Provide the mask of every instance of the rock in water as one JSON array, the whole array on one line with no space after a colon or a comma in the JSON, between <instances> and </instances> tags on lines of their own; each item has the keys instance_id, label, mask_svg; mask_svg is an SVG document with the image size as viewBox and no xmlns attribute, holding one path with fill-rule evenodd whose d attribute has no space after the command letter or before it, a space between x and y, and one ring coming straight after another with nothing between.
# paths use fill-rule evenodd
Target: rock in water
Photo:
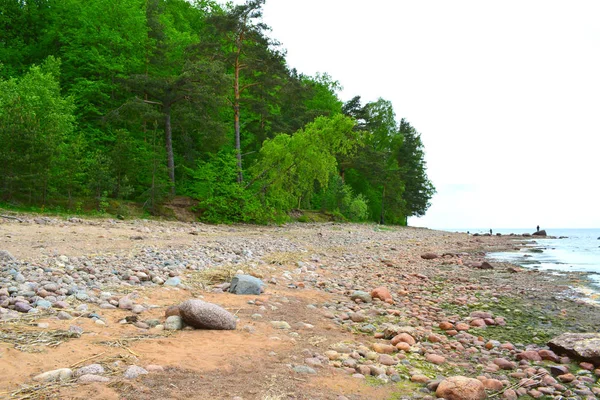
<instances>
[{"instance_id":1,"label":"rock in water","mask_svg":"<svg viewBox=\"0 0 600 400\"><path fill-rule=\"evenodd\" d=\"M565 333L551 340L548 345L552 350L559 354L566 354L571 357L584 361L590 362L596 365L600 365L600 333Z\"/></svg>"},{"instance_id":2,"label":"rock in water","mask_svg":"<svg viewBox=\"0 0 600 400\"><path fill-rule=\"evenodd\" d=\"M264 284L261 280L255 277L248 275L236 275L232 280L230 285L229 292L240 295L258 295L262 292L262 288Z\"/></svg>"},{"instance_id":3,"label":"rock in water","mask_svg":"<svg viewBox=\"0 0 600 400\"><path fill-rule=\"evenodd\" d=\"M462 376L454 376L441 381L436 391L436 396L444 398L448 400L482 400L487 398L483 383L476 379L469 378Z\"/></svg>"},{"instance_id":4,"label":"rock in water","mask_svg":"<svg viewBox=\"0 0 600 400\"><path fill-rule=\"evenodd\" d=\"M536 236L540 236L544 237L548 235L547 234L545 230L541 230L536 232L535 232L531 235Z\"/></svg>"},{"instance_id":5,"label":"rock in water","mask_svg":"<svg viewBox=\"0 0 600 400\"><path fill-rule=\"evenodd\" d=\"M223 308L214 304L195 299L184 301L179 307L181 318L186 324L195 328L202 329L227 330L234 330L236 327L236 320L234 316Z\"/></svg>"}]
</instances>

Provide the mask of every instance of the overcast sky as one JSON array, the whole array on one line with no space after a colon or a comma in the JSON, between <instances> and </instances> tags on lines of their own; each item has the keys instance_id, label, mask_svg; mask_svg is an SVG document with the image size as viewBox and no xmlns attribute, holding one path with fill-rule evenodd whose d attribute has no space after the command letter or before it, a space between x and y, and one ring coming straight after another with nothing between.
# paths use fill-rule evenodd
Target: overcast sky
<instances>
[{"instance_id":1,"label":"overcast sky","mask_svg":"<svg viewBox=\"0 0 600 400\"><path fill-rule=\"evenodd\" d=\"M434 228L532 228L539 224L543 228L600 228L600 1L530 0L509 1L387 0L267 0L264 10L264 22L272 28L272 36L280 41L287 50L288 65L310 75L325 71L342 84L341 98L345 101L359 94L365 102L382 98L392 101L398 119L405 118L422 134L430 178L438 191L425 218L408 220L410 225Z\"/></svg>"}]
</instances>

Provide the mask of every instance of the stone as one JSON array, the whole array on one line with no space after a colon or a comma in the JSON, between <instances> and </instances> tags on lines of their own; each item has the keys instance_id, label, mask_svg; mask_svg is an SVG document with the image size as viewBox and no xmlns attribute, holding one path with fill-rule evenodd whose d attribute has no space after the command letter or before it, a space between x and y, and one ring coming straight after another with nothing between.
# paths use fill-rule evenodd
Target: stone
<instances>
[{"instance_id":1,"label":"stone","mask_svg":"<svg viewBox=\"0 0 600 400\"><path fill-rule=\"evenodd\" d=\"M317 373L316 370L310 367L302 365L298 365L300 366L296 366L293 368L294 372L302 374L315 374Z\"/></svg>"},{"instance_id":2,"label":"stone","mask_svg":"<svg viewBox=\"0 0 600 400\"><path fill-rule=\"evenodd\" d=\"M134 304L132 299L127 296L123 296L125 297L120 298L118 302L118 307L121 309L131 310L132 309Z\"/></svg>"},{"instance_id":3,"label":"stone","mask_svg":"<svg viewBox=\"0 0 600 400\"><path fill-rule=\"evenodd\" d=\"M383 365L388 366L396 365L399 362L392 357L387 354L380 354L378 360L379 363Z\"/></svg>"},{"instance_id":4,"label":"stone","mask_svg":"<svg viewBox=\"0 0 600 400\"><path fill-rule=\"evenodd\" d=\"M600 333L564 333L548 342L548 346L555 352L558 354L564 354L570 357L575 358L581 361L589 362L595 365L600 365Z\"/></svg>"},{"instance_id":5,"label":"stone","mask_svg":"<svg viewBox=\"0 0 600 400\"><path fill-rule=\"evenodd\" d=\"M90 365L82 367L76 370L74 375L77 377L84 375L90 374L93 375L101 375L105 373L105 370L102 365L98 364L90 364Z\"/></svg>"},{"instance_id":6,"label":"stone","mask_svg":"<svg viewBox=\"0 0 600 400\"><path fill-rule=\"evenodd\" d=\"M17 311L22 313L26 313L30 311L33 307L28 303L21 301L19 301L15 303L14 308Z\"/></svg>"},{"instance_id":7,"label":"stone","mask_svg":"<svg viewBox=\"0 0 600 400\"><path fill-rule=\"evenodd\" d=\"M145 309L142 305L136 304L135 306L134 304L131 310L131 311L136 314L140 314L145 311Z\"/></svg>"},{"instance_id":8,"label":"stone","mask_svg":"<svg viewBox=\"0 0 600 400\"><path fill-rule=\"evenodd\" d=\"M435 354L431 354L431 353L426 355L426 360L431 363L438 365L445 363L446 361L445 357Z\"/></svg>"},{"instance_id":9,"label":"stone","mask_svg":"<svg viewBox=\"0 0 600 400\"><path fill-rule=\"evenodd\" d=\"M486 261L484 261L476 268L486 270L494 269L493 265Z\"/></svg>"},{"instance_id":10,"label":"stone","mask_svg":"<svg viewBox=\"0 0 600 400\"><path fill-rule=\"evenodd\" d=\"M539 236L543 237L547 236L547 232L544 230L539 230L541 231L537 231L533 233L532 232L532 236Z\"/></svg>"},{"instance_id":11,"label":"stone","mask_svg":"<svg viewBox=\"0 0 600 400\"><path fill-rule=\"evenodd\" d=\"M421 254L421 258L427 260L431 260L435 259L439 257L437 254L429 252L430 253L427 253Z\"/></svg>"},{"instance_id":12,"label":"stone","mask_svg":"<svg viewBox=\"0 0 600 400\"><path fill-rule=\"evenodd\" d=\"M172 315L167 318L164 324L164 329L167 330L179 330L183 329L183 322L182 318L178 315Z\"/></svg>"},{"instance_id":13,"label":"stone","mask_svg":"<svg viewBox=\"0 0 600 400\"><path fill-rule=\"evenodd\" d=\"M82 375L78 378L77 383L82 384L86 384L95 383L97 382L102 383L109 382L110 378L103 376L91 374L84 374L86 375Z\"/></svg>"},{"instance_id":14,"label":"stone","mask_svg":"<svg viewBox=\"0 0 600 400\"><path fill-rule=\"evenodd\" d=\"M487 390L496 391L500 391L504 387L503 383L499 380L495 379L486 379L483 383L485 389Z\"/></svg>"},{"instance_id":15,"label":"stone","mask_svg":"<svg viewBox=\"0 0 600 400\"><path fill-rule=\"evenodd\" d=\"M178 305L174 306L169 306L165 312L165 317L167 318L171 316L180 316L179 306Z\"/></svg>"},{"instance_id":16,"label":"stone","mask_svg":"<svg viewBox=\"0 0 600 400\"><path fill-rule=\"evenodd\" d=\"M553 351L545 349L543 349L538 351L538 353L542 359L543 360L551 361L555 362L559 362L559 358Z\"/></svg>"},{"instance_id":17,"label":"stone","mask_svg":"<svg viewBox=\"0 0 600 400\"><path fill-rule=\"evenodd\" d=\"M412 382L421 383L426 383L430 381L431 379L428 377L424 375L418 374L414 374L416 375L412 375L410 379Z\"/></svg>"},{"instance_id":18,"label":"stone","mask_svg":"<svg viewBox=\"0 0 600 400\"><path fill-rule=\"evenodd\" d=\"M259 279L255 277L248 275L244 275L240 274L233 277L229 288L229 292L239 295L259 295L263 290L264 283Z\"/></svg>"},{"instance_id":19,"label":"stone","mask_svg":"<svg viewBox=\"0 0 600 400\"><path fill-rule=\"evenodd\" d=\"M517 354L516 357L517 360L538 361L542 361L542 359L538 352L533 350L527 350L529 351L524 351Z\"/></svg>"},{"instance_id":20,"label":"stone","mask_svg":"<svg viewBox=\"0 0 600 400\"><path fill-rule=\"evenodd\" d=\"M275 329L283 329L287 330L291 329L291 327L288 322L284 321L271 321L271 326Z\"/></svg>"},{"instance_id":21,"label":"stone","mask_svg":"<svg viewBox=\"0 0 600 400\"><path fill-rule=\"evenodd\" d=\"M494 358L492 362L499 367L504 370L512 370L516 368L516 364L508 360L501 358Z\"/></svg>"},{"instance_id":22,"label":"stone","mask_svg":"<svg viewBox=\"0 0 600 400\"><path fill-rule=\"evenodd\" d=\"M487 398L484 386L482 382L478 380L462 376L454 376L443 380L439 385L435 393L437 397L442 397L448 400L482 400Z\"/></svg>"},{"instance_id":23,"label":"stone","mask_svg":"<svg viewBox=\"0 0 600 400\"><path fill-rule=\"evenodd\" d=\"M446 331L449 330L454 329L454 325L451 323L446 321L439 323L439 328L442 330Z\"/></svg>"},{"instance_id":24,"label":"stone","mask_svg":"<svg viewBox=\"0 0 600 400\"><path fill-rule=\"evenodd\" d=\"M369 303L372 301L371 295L369 293L362 291L355 291L351 294L350 298L353 300L357 300L358 299L362 301L362 302Z\"/></svg>"},{"instance_id":25,"label":"stone","mask_svg":"<svg viewBox=\"0 0 600 400\"><path fill-rule=\"evenodd\" d=\"M164 283L165 286L170 286L175 287L181 284L181 278L177 276L175 277L174 277L167 279Z\"/></svg>"},{"instance_id":26,"label":"stone","mask_svg":"<svg viewBox=\"0 0 600 400\"><path fill-rule=\"evenodd\" d=\"M568 374L560 375L556 378L560 381L564 383L568 383L574 381L576 377L571 373L566 373Z\"/></svg>"},{"instance_id":27,"label":"stone","mask_svg":"<svg viewBox=\"0 0 600 400\"><path fill-rule=\"evenodd\" d=\"M407 343L412 346L416 343L416 340L410 335L406 333L401 333L392 338L391 343L394 346L401 342Z\"/></svg>"},{"instance_id":28,"label":"stone","mask_svg":"<svg viewBox=\"0 0 600 400\"><path fill-rule=\"evenodd\" d=\"M64 381L72 379L73 371L68 368L63 368L59 369L45 372L34 377L33 380L39 382L45 382Z\"/></svg>"},{"instance_id":29,"label":"stone","mask_svg":"<svg viewBox=\"0 0 600 400\"><path fill-rule=\"evenodd\" d=\"M69 320L73 318L70 314L64 311L59 311L57 314L57 318L60 320Z\"/></svg>"},{"instance_id":30,"label":"stone","mask_svg":"<svg viewBox=\"0 0 600 400\"><path fill-rule=\"evenodd\" d=\"M387 344L378 343L374 343L372 344L372 348L376 353L383 354L389 354L393 353L397 350L394 346Z\"/></svg>"},{"instance_id":31,"label":"stone","mask_svg":"<svg viewBox=\"0 0 600 400\"><path fill-rule=\"evenodd\" d=\"M131 365L125 371L123 376L127 379L134 379L138 377L139 375L148 374L147 370L141 367L135 365Z\"/></svg>"},{"instance_id":32,"label":"stone","mask_svg":"<svg viewBox=\"0 0 600 400\"><path fill-rule=\"evenodd\" d=\"M0 250L0 262L13 262L17 260L12 255L12 254L6 250Z\"/></svg>"},{"instance_id":33,"label":"stone","mask_svg":"<svg viewBox=\"0 0 600 400\"><path fill-rule=\"evenodd\" d=\"M385 302L393 302L393 300L392 296L390 292L387 288L383 287L378 287L371 292L371 295L372 299L379 299Z\"/></svg>"},{"instance_id":34,"label":"stone","mask_svg":"<svg viewBox=\"0 0 600 400\"><path fill-rule=\"evenodd\" d=\"M195 328L202 329L229 330L235 330L236 326L236 320L234 316L220 306L197 299L192 299L184 302L179 306L181 317L184 323Z\"/></svg>"}]
</instances>

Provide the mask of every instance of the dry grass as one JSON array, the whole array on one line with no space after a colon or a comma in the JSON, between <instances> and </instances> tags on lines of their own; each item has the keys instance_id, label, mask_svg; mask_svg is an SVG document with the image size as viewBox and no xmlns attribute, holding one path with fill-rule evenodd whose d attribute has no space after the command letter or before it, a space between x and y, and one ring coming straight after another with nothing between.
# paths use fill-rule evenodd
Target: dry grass
<instances>
[{"instance_id":1,"label":"dry grass","mask_svg":"<svg viewBox=\"0 0 600 400\"><path fill-rule=\"evenodd\" d=\"M274 252L264 256L263 259L266 263L271 264L283 266L292 265L301 260L307 257L307 252Z\"/></svg>"},{"instance_id":2,"label":"dry grass","mask_svg":"<svg viewBox=\"0 0 600 400\"><path fill-rule=\"evenodd\" d=\"M71 387L76 385L74 381L60 381L58 382L51 382L28 385L23 385L18 389L12 392L0 393L0 397L8 393L10 399L21 400L40 400L59 399L61 398L60 389L66 387Z\"/></svg>"},{"instance_id":3,"label":"dry grass","mask_svg":"<svg viewBox=\"0 0 600 400\"><path fill-rule=\"evenodd\" d=\"M40 331L31 329L18 324L7 327L3 325L0 329L0 342L9 343L13 344L15 349L25 352L35 353L38 352L43 352L45 348L51 348L56 347L64 342L74 338L79 338L81 334L63 330L46 330Z\"/></svg>"},{"instance_id":4,"label":"dry grass","mask_svg":"<svg viewBox=\"0 0 600 400\"><path fill-rule=\"evenodd\" d=\"M194 289L209 290L211 286L223 283L230 282L237 273L238 270L243 270L248 274L259 278L263 278L263 274L258 270L255 269L249 270L242 265L235 265L224 265L187 274L185 284Z\"/></svg>"}]
</instances>

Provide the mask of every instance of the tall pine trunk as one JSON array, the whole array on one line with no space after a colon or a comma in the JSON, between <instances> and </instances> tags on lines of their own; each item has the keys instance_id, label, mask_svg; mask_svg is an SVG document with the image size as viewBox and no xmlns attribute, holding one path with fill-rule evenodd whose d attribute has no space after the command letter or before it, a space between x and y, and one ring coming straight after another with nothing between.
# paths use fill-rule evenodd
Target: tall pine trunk
<instances>
[{"instance_id":1,"label":"tall pine trunk","mask_svg":"<svg viewBox=\"0 0 600 400\"><path fill-rule=\"evenodd\" d=\"M165 122L165 143L167 155L167 160L168 172L170 183L170 192L171 196L175 196L175 183L174 160L172 141L171 114L171 110L170 106L164 106Z\"/></svg>"},{"instance_id":2,"label":"tall pine trunk","mask_svg":"<svg viewBox=\"0 0 600 400\"><path fill-rule=\"evenodd\" d=\"M241 150L240 127L240 71L239 52L235 62L234 89L234 105L233 103L234 114L235 145L237 162L238 176L238 183L243 183L242 157Z\"/></svg>"}]
</instances>

